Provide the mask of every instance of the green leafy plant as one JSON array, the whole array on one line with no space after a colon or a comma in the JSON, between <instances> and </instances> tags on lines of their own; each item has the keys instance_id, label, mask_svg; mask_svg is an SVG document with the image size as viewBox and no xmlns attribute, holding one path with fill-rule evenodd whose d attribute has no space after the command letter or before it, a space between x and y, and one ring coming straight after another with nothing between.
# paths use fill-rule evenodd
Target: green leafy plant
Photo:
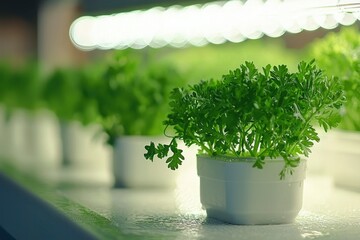
<instances>
[{"instance_id":1,"label":"green leafy plant","mask_svg":"<svg viewBox=\"0 0 360 240\"><path fill-rule=\"evenodd\" d=\"M82 108L81 101L82 96L80 90L79 71L81 71L77 69L65 68L59 69L61 68L55 70L48 76L44 90L43 95L46 102L46 107L53 111L61 121L66 121L75 120L77 112Z\"/></svg>"},{"instance_id":2,"label":"green leafy plant","mask_svg":"<svg viewBox=\"0 0 360 240\"><path fill-rule=\"evenodd\" d=\"M80 109L77 109L76 119L82 123L83 125L87 125L93 123L97 124L101 123L101 117L99 113L98 91L101 84L102 76L104 70L104 66L92 63L87 65L79 71L78 75L79 87L78 91L80 91L81 97L80 105Z\"/></svg>"},{"instance_id":3,"label":"green leafy plant","mask_svg":"<svg viewBox=\"0 0 360 240\"><path fill-rule=\"evenodd\" d=\"M0 100L0 104L4 104L7 100L8 102L7 98L9 91L9 85L13 75L13 71L9 65L5 62L0 62Z\"/></svg>"},{"instance_id":4,"label":"green leafy plant","mask_svg":"<svg viewBox=\"0 0 360 240\"><path fill-rule=\"evenodd\" d=\"M360 131L360 40L359 36L360 32L356 28L352 27L353 28L345 28L337 33L329 33L326 37L315 42L311 47L311 56L316 58L319 66L325 70L327 74L338 76L341 81L342 81L347 100L342 112L342 119L339 128L351 131Z\"/></svg>"},{"instance_id":5,"label":"green leafy plant","mask_svg":"<svg viewBox=\"0 0 360 240\"><path fill-rule=\"evenodd\" d=\"M155 63L156 61L150 57L140 55L139 52L134 52L130 51L118 51L113 54L108 62L97 91L97 97L102 127L109 137L108 142L113 145L117 137L124 135L158 135L162 134L162 121L168 113L169 109L168 102L169 104L170 91L175 87L184 86L185 80L173 66L166 63Z\"/></svg>"},{"instance_id":6,"label":"green leafy plant","mask_svg":"<svg viewBox=\"0 0 360 240\"><path fill-rule=\"evenodd\" d=\"M41 95L41 91L43 86L40 76L38 67L37 63L29 62L23 66L15 67L5 63L0 63L0 89L0 102L6 107L7 111L11 112L14 108L20 108L28 110L34 110L40 107L42 103Z\"/></svg>"},{"instance_id":7,"label":"green leafy plant","mask_svg":"<svg viewBox=\"0 0 360 240\"><path fill-rule=\"evenodd\" d=\"M47 77L43 93L43 97L46 103L46 107L54 112L60 120L64 122L73 121L77 121L85 125L101 122L100 121L98 110L97 93L101 75L101 70L89 64L89 66L82 68L57 68Z\"/></svg>"},{"instance_id":8,"label":"green leafy plant","mask_svg":"<svg viewBox=\"0 0 360 240\"><path fill-rule=\"evenodd\" d=\"M257 69L252 62L246 62L236 69L223 76L221 80L203 81L185 88L175 88L171 93L171 99L170 103L171 111L164 122L165 130L169 127L174 130L170 144L160 144L156 145L152 142L146 146L145 158L153 161L154 157L167 158L166 162L171 169L177 169L184 159L182 152L177 145L177 140L183 140L186 146L198 145L201 153L213 156L220 155L242 157L252 157L257 159L252 167L263 168L265 157L275 158L281 156L284 160L284 167L280 174L282 179L298 165L301 155L308 156L314 141L319 141L318 135L312 124L316 121L325 131L336 126L340 119L338 110L345 100L341 84L336 78L328 79L321 70L316 68L314 61L308 63L302 62L298 65L298 71L291 74L285 65L273 66L268 65L261 70Z\"/></svg>"}]
</instances>

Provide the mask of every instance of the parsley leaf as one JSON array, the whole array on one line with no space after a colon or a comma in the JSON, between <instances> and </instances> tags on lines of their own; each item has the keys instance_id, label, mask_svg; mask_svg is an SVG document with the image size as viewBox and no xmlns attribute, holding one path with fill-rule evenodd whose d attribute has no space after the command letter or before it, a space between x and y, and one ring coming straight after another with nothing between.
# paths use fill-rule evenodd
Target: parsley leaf
<instances>
[{"instance_id":1,"label":"parsley leaf","mask_svg":"<svg viewBox=\"0 0 360 240\"><path fill-rule=\"evenodd\" d=\"M170 149L173 154L173 155L169 157L166 161L166 164L167 162L169 168L173 170L177 169L182 163L182 160L184 160L184 156L182 154L183 150L177 148L177 143L175 137L170 143L169 145L163 144L158 144L156 148L155 145L152 141L150 145L146 145L145 148L147 151L144 155L145 158L151 160L152 162L155 156L155 155L159 158L163 158L167 156L168 156L169 150Z\"/></svg>"}]
</instances>

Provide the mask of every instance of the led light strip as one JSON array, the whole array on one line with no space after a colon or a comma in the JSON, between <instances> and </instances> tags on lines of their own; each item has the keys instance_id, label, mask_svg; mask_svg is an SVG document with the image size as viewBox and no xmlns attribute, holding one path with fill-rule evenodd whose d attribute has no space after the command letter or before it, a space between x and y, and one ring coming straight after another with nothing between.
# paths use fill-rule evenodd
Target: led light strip
<instances>
[{"instance_id":1,"label":"led light strip","mask_svg":"<svg viewBox=\"0 0 360 240\"><path fill-rule=\"evenodd\" d=\"M324 0L269 0L264 2L260 0L249 0L245 2L238 0L230 0L232 1L213 2L201 5L181 6L176 5L168 8L156 7L146 10L139 10L123 13L93 17L87 16L80 17L73 22L70 28L70 37L74 45L83 50L104 49L118 49L131 48L140 49L147 46L158 48L168 45L175 47L182 47L190 45L202 46L208 43L219 44L229 41L237 43L249 39L256 39L266 35L272 37L279 37L286 32L297 33L303 30L311 31L319 28L332 29L340 25L352 25L359 17L360 1L350 1Z\"/></svg>"}]
</instances>

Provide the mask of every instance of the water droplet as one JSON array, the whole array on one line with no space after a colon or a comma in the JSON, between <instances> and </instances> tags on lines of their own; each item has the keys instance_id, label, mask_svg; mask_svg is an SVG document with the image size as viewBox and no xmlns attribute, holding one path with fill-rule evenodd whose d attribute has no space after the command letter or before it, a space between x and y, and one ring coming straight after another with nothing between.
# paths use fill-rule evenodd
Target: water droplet
<instances>
[{"instance_id":1,"label":"water droplet","mask_svg":"<svg viewBox=\"0 0 360 240\"><path fill-rule=\"evenodd\" d=\"M322 236L329 235L318 231L307 231L309 232L305 232L301 234L302 238L307 239L314 239L318 238Z\"/></svg>"}]
</instances>

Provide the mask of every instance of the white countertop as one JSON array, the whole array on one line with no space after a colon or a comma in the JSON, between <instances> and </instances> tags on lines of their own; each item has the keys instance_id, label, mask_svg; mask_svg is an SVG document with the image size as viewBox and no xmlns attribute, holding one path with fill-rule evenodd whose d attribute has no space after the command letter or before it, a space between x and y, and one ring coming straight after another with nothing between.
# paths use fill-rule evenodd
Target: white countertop
<instances>
[{"instance_id":1,"label":"white countertop","mask_svg":"<svg viewBox=\"0 0 360 240\"><path fill-rule=\"evenodd\" d=\"M304 185L304 201L302 210L294 223L281 225L266 225L244 226L226 224L206 217L206 213L201 208L199 200L197 175L191 174L186 176L182 176L176 189L172 190L140 189L81 188L62 190L66 196L103 216L111 221L126 234L137 235L145 239L234 239L295 239L360 239L360 193L334 187L330 178L325 176L308 176Z\"/></svg>"}]
</instances>

